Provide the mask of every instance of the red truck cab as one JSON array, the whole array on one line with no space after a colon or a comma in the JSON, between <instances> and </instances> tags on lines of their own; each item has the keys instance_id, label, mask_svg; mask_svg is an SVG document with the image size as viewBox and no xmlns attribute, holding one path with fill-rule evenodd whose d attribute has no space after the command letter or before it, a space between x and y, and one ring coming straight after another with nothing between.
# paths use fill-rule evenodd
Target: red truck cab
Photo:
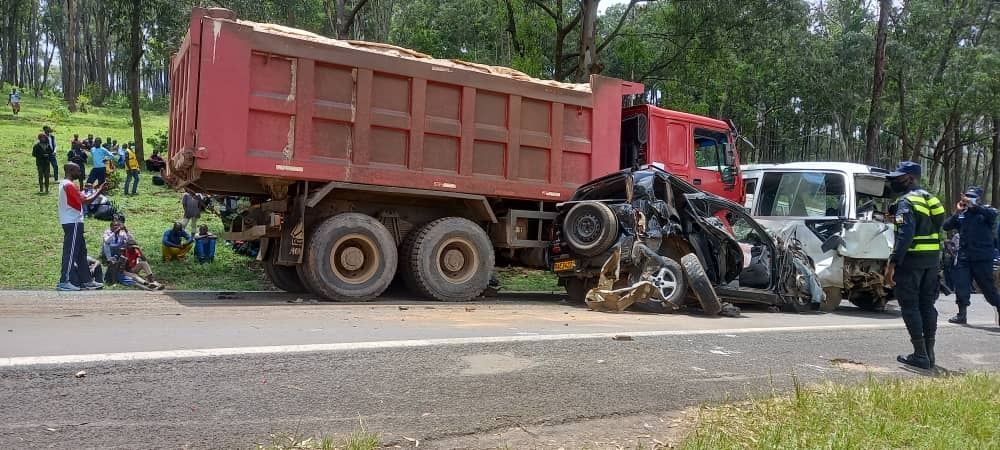
<instances>
[{"instance_id":1,"label":"red truck cab","mask_svg":"<svg viewBox=\"0 0 1000 450\"><path fill-rule=\"evenodd\" d=\"M621 168L626 168L655 164L704 191L715 194L740 204L744 202L744 192L739 172L739 160L735 145L731 126L724 121L687 113L665 109L650 105L639 105L624 109L622 114L621 153Z\"/></svg>"}]
</instances>

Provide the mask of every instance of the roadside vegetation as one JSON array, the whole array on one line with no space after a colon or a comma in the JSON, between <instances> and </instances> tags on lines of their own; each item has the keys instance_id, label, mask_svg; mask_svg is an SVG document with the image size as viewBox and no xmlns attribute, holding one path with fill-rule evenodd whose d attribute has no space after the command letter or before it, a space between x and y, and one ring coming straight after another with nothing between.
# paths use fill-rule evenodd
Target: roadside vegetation
<instances>
[{"instance_id":1,"label":"roadside vegetation","mask_svg":"<svg viewBox=\"0 0 1000 450\"><path fill-rule=\"evenodd\" d=\"M121 142L133 141L133 133L128 109L89 107L86 113L68 113L61 102L53 98L36 98L25 94L20 115L14 117L7 111L0 113L0 151L5 157L3 175L0 179L0 224L0 239L6 264L0 267L0 289L54 289L58 279L61 261L62 231L57 219L58 183L50 181L50 194L38 195L36 169L31 149L44 124L55 128L60 177L73 134L79 134L82 140L89 132L103 139L109 136ZM196 290L259 290L268 288L262 269L248 257L236 254L219 243L214 264L199 265L192 253L186 262L176 263L161 263L160 244L162 234L172 222L183 217L180 201L181 193L168 188L151 184L153 173L144 171L140 176L139 195L131 197L122 196L120 188L108 196L125 214L127 225L148 258L157 279L165 281L167 289ZM89 255L95 257L99 254L101 233L108 228L109 222L87 218L85 227ZM165 112L143 114L144 135L150 137L167 129L168 117ZM222 232L221 220L210 214L203 214L201 221L217 234ZM111 289L132 289L118 285ZM146 145L147 157L153 149Z\"/></svg>"},{"instance_id":2,"label":"roadside vegetation","mask_svg":"<svg viewBox=\"0 0 1000 450\"><path fill-rule=\"evenodd\" d=\"M966 375L913 379L884 379L871 376L860 384L825 384L805 389L796 382L792 395L702 408L693 432L678 448L685 450L762 449L786 448L894 449L977 449L1000 448L1000 374L977 373Z\"/></svg>"}]
</instances>

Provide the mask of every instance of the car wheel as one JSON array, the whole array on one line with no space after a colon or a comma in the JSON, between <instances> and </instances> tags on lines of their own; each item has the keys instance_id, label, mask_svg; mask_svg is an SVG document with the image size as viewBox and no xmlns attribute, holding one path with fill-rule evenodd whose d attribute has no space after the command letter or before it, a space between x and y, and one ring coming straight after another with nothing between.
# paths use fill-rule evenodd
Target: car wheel
<instances>
[{"instance_id":1,"label":"car wheel","mask_svg":"<svg viewBox=\"0 0 1000 450\"><path fill-rule=\"evenodd\" d=\"M874 293L866 291L857 291L850 294L849 302L863 310L870 311L882 311L884 308L884 304L877 297Z\"/></svg>"},{"instance_id":2,"label":"car wheel","mask_svg":"<svg viewBox=\"0 0 1000 450\"><path fill-rule=\"evenodd\" d=\"M611 247L618 238L618 223L615 215L611 208L601 202L580 202L573 206L566 215L562 225L563 235L568 246L576 253L583 256L595 256L599 255Z\"/></svg>"},{"instance_id":3,"label":"car wheel","mask_svg":"<svg viewBox=\"0 0 1000 450\"><path fill-rule=\"evenodd\" d=\"M665 301L678 306L682 304L681 298L686 294L686 281L685 272L681 265L672 259L665 257L658 258L661 265L657 268L648 276L648 280L657 288Z\"/></svg>"},{"instance_id":4,"label":"car wheel","mask_svg":"<svg viewBox=\"0 0 1000 450\"><path fill-rule=\"evenodd\" d=\"M456 217L449 217L434 221L411 233L404 242L403 251L406 261L403 267L404 278L410 288L424 296L441 301L458 302L469 301L479 296L488 287L494 267L494 253L491 241L481 226L467 219Z\"/></svg>"},{"instance_id":5,"label":"car wheel","mask_svg":"<svg viewBox=\"0 0 1000 450\"><path fill-rule=\"evenodd\" d=\"M396 272L398 256L395 240L386 228L375 218L359 213L343 213L327 219L308 236L305 257L305 268L299 272L312 291L334 301L370 301L380 295L390 284Z\"/></svg>"},{"instance_id":6,"label":"car wheel","mask_svg":"<svg viewBox=\"0 0 1000 450\"><path fill-rule=\"evenodd\" d=\"M691 288L699 302L703 311L708 315L716 316L722 311L722 304L711 282L698 258L695 254L691 253L681 257L681 263L687 276Z\"/></svg>"}]
</instances>

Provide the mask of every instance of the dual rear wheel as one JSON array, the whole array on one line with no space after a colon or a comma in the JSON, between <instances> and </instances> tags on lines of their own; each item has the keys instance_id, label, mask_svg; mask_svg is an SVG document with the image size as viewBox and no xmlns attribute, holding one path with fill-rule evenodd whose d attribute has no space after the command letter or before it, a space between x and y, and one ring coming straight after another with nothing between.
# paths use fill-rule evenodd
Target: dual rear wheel
<instances>
[{"instance_id":1,"label":"dual rear wheel","mask_svg":"<svg viewBox=\"0 0 1000 450\"><path fill-rule=\"evenodd\" d=\"M494 264L494 254L491 242L483 229L468 219L453 217L436 220L410 232L399 250L392 235L385 226L373 217L358 213L344 213L327 219L308 235L303 262L295 267L278 266L271 261L265 264L265 269L276 286L290 292L295 292L296 285L291 280L301 281L301 286L316 294L335 301L370 301L382 294L398 273L411 292L425 297L442 301L469 301L480 295L488 285ZM291 270L295 270L296 277L291 277Z\"/></svg>"}]
</instances>

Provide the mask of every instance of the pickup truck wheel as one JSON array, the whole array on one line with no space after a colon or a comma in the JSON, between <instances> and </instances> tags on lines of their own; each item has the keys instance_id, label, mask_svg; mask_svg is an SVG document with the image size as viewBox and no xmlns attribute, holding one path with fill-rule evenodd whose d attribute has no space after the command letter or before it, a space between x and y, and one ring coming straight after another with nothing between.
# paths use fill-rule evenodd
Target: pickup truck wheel
<instances>
[{"instance_id":1,"label":"pickup truck wheel","mask_svg":"<svg viewBox=\"0 0 1000 450\"><path fill-rule=\"evenodd\" d=\"M306 284L318 294L335 301L369 301L380 295L390 284L396 271L398 258L395 240L383 224L371 217L360 213L345 213L329 218L317 227L308 238L304 270L299 273L305 274Z\"/></svg>"},{"instance_id":2,"label":"pickup truck wheel","mask_svg":"<svg viewBox=\"0 0 1000 450\"><path fill-rule=\"evenodd\" d=\"M719 314L722 310L722 305L718 296L711 282L698 258L695 254L691 253L681 257L681 263L687 276L691 289L694 293L700 304L702 309L706 314L714 316Z\"/></svg>"},{"instance_id":3,"label":"pickup truck wheel","mask_svg":"<svg viewBox=\"0 0 1000 450\"><path fill-rule=\"evenodd\" d=\"M273 285L277 288L290 293L306 293L308 290L299 277L298 272L295 266L284 266L276 264L273 256L264 261L263 265L265 273Z\"/></svg>"},{"instance_id":4,"label":"pickup truck wheel","mask_svg":"<svg viewBox=\"0 0 1000 450\"><path fill-rule=\"evenodd\" d=\"M614 212L605 204L597 202L588 201L576 204L569 211L563 221L562 229L567 245L575 252L584 256L598 256L614 244L618 237L618 223Z\"/></svg>"},{"instance_id":5,"label":"pickup truck wheel","mask_svg":"<svg viewBox=\"0 0 1000 450\"><path fill-rule=\"evenodd\" d=\"M842 288L833 286L824 288L825 298L820 307L820 310L824 312L832 312L838 308L843 299L843 292Z\"/></svg>"},{"instance_id":6,"label":"pickup truck wheel","mask_svg":"<svg viewBox=\"0 0 1000 450\"><path fill-rule=\"evenodd\" d=\"M488 286L494 267L494 253L491 241L483 229L475 223L467 219L455 217L450 217L434 221L411 233L404 242L403 251L406 262L404 268L404 278L410 288L424 296L441 301L456 302L469 301L479 296Z\"/></svg>"},{"instance_id":7,"label":"pickup truck wheel","mask_svg":"<svg viewBox=\"0 0 1000 450\"><path fill-rule=\"evenodd\" d=\"M597 278L583 278L571 277L565 279L565 287L568 302L573 303L581 304L585 303L586 293L597 285Z\"/></svg>"}]
</instances>

